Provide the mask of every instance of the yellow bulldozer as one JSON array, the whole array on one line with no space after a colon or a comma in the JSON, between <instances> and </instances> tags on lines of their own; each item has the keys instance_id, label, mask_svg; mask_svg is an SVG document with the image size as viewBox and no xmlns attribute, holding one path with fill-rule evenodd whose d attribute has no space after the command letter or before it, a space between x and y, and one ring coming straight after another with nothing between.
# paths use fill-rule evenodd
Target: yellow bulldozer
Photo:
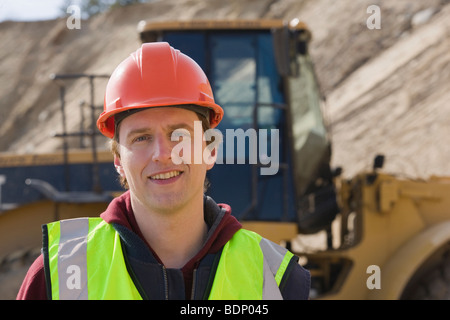
<instances>
[{"instance_id":1,"label":"yellow bulldozer","mask_svg":"<svg viewBox=\"0 0 450 320\"><path fill-rule=\"evenodd\" d=\"M245 227L286 246L300 257L300 263L310 270L312 278L310 299L450 299L450 178L434 177L426 181L403 179L383 172L384 155L374 155L373 169L348 179L342 178L341 169L330 166L332 148L329 127L323 114L324 101L308 48L312 37L311 32L305 24L295 19L291 21L268 20L186 21L162 22L142 21L137 25L141 42L165 41L190 56L204 69L210 80L217 103L225 109L225 116L218 128L222 133L233 131L234 135L225 135L216 166L208 175L211 186L208 192L216 201L230 204L234 214ZM26 268L41 246L40 225L53 220L82 216L98 216L113 197L122 192L109 151L100 148L94 120L99 111L92 100L90 104L91 120L89 131L67 132L63 123L62 132L54 137L63 140L62 150L51 154L21 155L0 154L0 281L7 281L5 276L20 259ZM106 75L83 74L73 75L56 74L51 79L60 83L68 79L87 78L92 86L97 78L106 78ZM251 157L250 152L230 153L238 143L258 150L258 157ZM79 148L69 147L68 139L81 138ZM64 86L61 86L61 109L64 116ZM252 136L255 131L263 134Z\"/></svg>"}]
</instances>

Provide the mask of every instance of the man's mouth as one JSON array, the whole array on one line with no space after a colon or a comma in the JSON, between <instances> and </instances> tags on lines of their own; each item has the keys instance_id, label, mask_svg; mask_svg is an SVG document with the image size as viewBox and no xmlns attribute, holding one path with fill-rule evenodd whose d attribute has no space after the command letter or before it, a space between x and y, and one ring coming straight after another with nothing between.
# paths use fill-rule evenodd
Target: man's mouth
<instances>
[{"instance_id":1,"label":"man's mouth","mask_svg":"<svg viewBox=\"0 0 450 320\"><path fill-rule=\"evenodd\" d=\"M153 180L166 180L177 176L181 174L183 172L181 171L173 170L175 171L170 171L165 173L161 173L154 175L150 176L150 179Z\"/></svg>"}]
</instances>

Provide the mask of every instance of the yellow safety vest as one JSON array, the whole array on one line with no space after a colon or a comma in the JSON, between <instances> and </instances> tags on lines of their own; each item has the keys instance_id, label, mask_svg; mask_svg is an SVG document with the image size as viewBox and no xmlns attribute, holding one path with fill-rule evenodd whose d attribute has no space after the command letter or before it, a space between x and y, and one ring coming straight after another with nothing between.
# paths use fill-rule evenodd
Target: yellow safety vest
<instances>
[{"instance_id":1,"label":"yellow safety vest","mask_svg":"<svg viewBox=\"0 0 450 320\"><path fill-rule=\"evenodd\" d=\"M127 270L119 234L115 231L113 227L100 218L79 218L59 221L47 224L44 230L44 262L46 273L49 277L47 286L51 291L52 299L89 299L94 300L117 299L142 299ZM241 229L225 244L217 268L214 281L208 299L247 299L251 300L268 299L282 299L279 288L280 282L293 255L290 251L250 231Z\"/></svg>"}]
</instances>

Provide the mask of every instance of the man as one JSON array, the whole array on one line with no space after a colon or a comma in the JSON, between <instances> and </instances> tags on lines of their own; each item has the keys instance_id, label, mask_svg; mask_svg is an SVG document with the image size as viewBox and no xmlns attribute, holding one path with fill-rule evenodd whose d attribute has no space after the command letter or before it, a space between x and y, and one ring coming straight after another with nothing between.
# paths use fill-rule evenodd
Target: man
<instances>
[{"instance_id":1,"label":"man","mask_svg":"<svg viewBox=\"0 0 450 320\"><path fill-rule=\"evenodd\" d=\"M106 89L104 109L97 122L100 131L111 139L115 165L124 186L130 190L111 202L106 211L98 218L64 220L43 226L43 253L30 268L17 297L23 299L308 299L310 284L310 273L301 267L292 253L252 232L242 229L240 224L231 214L231 208L223 203L219 205L204 195L205 173L213 167L217 150L208 146L206 141L195 139L195 125L201 121L203 132L216 126L223 117L223 109L216 104L206 75L194 61L166 43L145 44L118 66L111 76ZM195 141L201 141L202 159L194 161ZM172 152L181 141L191 142L179 153Z\"/></svg>"}]
</instances>

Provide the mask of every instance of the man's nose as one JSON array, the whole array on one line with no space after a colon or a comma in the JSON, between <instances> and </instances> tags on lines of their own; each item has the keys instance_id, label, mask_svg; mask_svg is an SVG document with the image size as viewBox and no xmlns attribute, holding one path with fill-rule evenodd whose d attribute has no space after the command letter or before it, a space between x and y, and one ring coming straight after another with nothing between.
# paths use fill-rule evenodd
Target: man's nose
<instances>
[{"instance_id":1,"label":"man's nose","mask_svg":"<svg viewBox=\"0 0 450 320\"><path fill-rule=\"evenodd\" d=\"M154 145L154 149L152 157L152 160L156 162L166 162L172 159L171 158L172 145L171 141L164 137L160 136L155 139Z\"/></svg>"}]
</instances>

